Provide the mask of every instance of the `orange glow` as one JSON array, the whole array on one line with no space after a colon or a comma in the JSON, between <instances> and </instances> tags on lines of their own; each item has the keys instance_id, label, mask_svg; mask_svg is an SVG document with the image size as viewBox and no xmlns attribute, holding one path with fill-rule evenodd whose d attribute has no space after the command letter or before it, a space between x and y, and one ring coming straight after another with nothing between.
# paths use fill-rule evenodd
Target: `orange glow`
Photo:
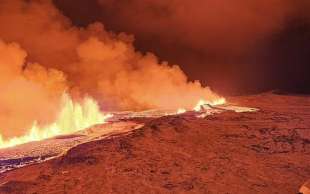
<instances>
[{"instance_id":1,"label":"orange glow","mask_svg":"<svg viewBox=\"0 0 310 194\"><path fill-rule=\"evenodd\" d=\"M225 104L226 103L226 99L224 98L219 98L219 99L212 101L208 101L201 99L194 108L195 111L201 111L201 110L203 106L208 104L213 106Z\"/></svg>"},{"instance_id":2,"label":"orange glow","mask_svg":"<svg viewBox=\"0 0 310 194\"><path fill-rule=\"evenodd\" d=\"M195 107L194 106L193 110L199 112L197 111L201 111L202 107L203 107L208 104L212 106L221 105L225 104L226 103L226 99L222 97L223 98L219 98L216 100L212 101L202 100L204 99L199 100ZM182 114L186 112L187 112L187 110L183 108L179 108L176 113L177 114Z\"/></svg>"},{"instance_id":3,"label":"orange glow","mask_svg":"<svg viewBox=\"0 0 310 194\"><path fill-rule=\"evenodd\" d=\"M70 96L64 93L63 98L63 102L62 108L55 122L50 124L43 127L39 127L35 121L33 125L29 130L27 134L23 136L18 137L14 137L4 141L0 133L0 148L4 148L11 147L29 142L38 141L56 136L61 135L72 133L89 127L94 125L99 124L105 123L107 119L114 115L109 114L105 114L101 112L97 103L95 100L89 97L84 98L82 102L80 103L73 102Z\"/></svg>"},{"instance_id":4,"label":"orange glow","mask_svg":"<svg viewBox=\"0 0 310 194\"><path fill-rule=\"evenodd\" d=\"M186 112L186 109L182 108L180 108L177 110L177 114L182 114Z\"/></svg>"}]
</instances>

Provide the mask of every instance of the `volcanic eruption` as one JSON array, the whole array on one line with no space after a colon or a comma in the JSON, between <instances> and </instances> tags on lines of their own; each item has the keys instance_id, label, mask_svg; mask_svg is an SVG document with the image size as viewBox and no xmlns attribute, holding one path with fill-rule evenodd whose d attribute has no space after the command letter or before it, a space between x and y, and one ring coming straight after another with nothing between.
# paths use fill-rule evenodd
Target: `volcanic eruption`
<instances>
[{"instance_id":1,"label":"volcanic eruption","mask_svg":"<svg viewBox=\"0 0 310 194\"><path fill-rule=\"evenodd\" d=\"M98 105L103 111L116 110L176 109L183 108L189 110L193 109L199 100L204 100L211 104L221 101L223 104L223 99L208 88L201 86L199 81L190 82L178 65L170 65L166 62L160 62L154 54L150 53L143 54L135 50L133 43L133 37L124 33L116 34L106 31L101 23L90 24L87 28L77 28L70 23L69 19L62 15L54 6L51 1L33 1L9 0L3 2L0 7L0 23L7 26L0 29L0 49L1 77L0 82L2 89L0 103L2 108L0 116L0 126L2 138L0 147L41 139L86 128L92 125L104 122L104 114L100 112ZM94 102L90 104L87 95L91 97ZM67 95L65 103L62 99L62 95ZM80 105L79 101L86 101L85 105ZM6 25L9 20L10 24Z\"/></svg>"},{"instance_id":2,"label":"volcanic eruption","mask_svg":"<svg viewBox=\"0 0 310 194\"><path fill-rule=\"evenodd\" d=\"M309 15L310 5L307 0L237 0L233 1L217 0L175 0L169 1L155 0L1 0L0 9L0 193L28 194L41 193L210 193L298 193L308 194L310 173L310 105L309 96L289 93L295 91L309 92L309 67L310 19Z\"/></svg>"}]
</instances>

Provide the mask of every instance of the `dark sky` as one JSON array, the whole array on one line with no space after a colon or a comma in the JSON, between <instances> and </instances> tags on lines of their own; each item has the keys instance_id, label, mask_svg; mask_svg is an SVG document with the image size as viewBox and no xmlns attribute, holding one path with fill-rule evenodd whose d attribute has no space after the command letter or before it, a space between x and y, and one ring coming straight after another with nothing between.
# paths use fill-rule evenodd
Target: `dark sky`
<instances>
[{"instance_id":1,"label":"dark sky","mask_svg":"<svg viewBox=\"0 0 310 194\"><path fill-rule=\"evenodd\" d=\"M199 79L204 85L209 85L216 90L224 94L236 94L253 93L275 89L292 93L310 93L310 13L310 2L305 0L255 0L251 1L241 0L229 1L199 0L195 1L185 0L176 1L134 0L54 0L55 5L78 26L85 26L96 21L102 22L108 30L115 32L126 32L135 36L135 47L142 52L154 52L161 60L167 60L171 64L178 64L192 80Z\"/></svg>"}]
</instances>

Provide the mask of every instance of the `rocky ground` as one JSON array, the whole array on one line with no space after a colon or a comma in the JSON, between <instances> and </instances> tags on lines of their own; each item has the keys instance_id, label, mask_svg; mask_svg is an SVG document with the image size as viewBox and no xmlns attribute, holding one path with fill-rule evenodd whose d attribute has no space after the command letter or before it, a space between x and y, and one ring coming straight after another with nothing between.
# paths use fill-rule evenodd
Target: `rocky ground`
<instances>
[{"instance_id":1,"label":"rocky ground","mask_svg":"<svg viewBox=\"0 0 310 194\"><path fill-rule=\"evenodd\" d=\"M140 119L134 121L143 123L144 127L134 131L110 136L104 139L85 143L73 148L61 157L50 160L46 162L29 166L4 173L0 175L0 193L32 194L51 193L95 194L108 193L208 193L212 194L223 193L233 194L238 193L260 193L269 194L273 193L286 194L298 193L300 186L310 178L310 97L304 96L283 96L272 94L263 94L254 96L232 98L228 100L241 106L256 107L261 109L257 112L248 112L238 113L230 111L199 118L190 113L151 119Z\"/></svg>"}]
</instances>

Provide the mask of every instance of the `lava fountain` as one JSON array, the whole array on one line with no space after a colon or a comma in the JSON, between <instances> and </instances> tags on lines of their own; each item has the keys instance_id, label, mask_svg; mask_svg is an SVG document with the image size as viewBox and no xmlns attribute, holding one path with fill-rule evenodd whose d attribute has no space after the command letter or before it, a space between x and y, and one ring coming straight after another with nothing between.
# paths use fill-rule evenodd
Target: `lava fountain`
<instances>
[{"instance_id":1,"label":"lava fountain","mask_svg":"<svg viewBox=\"0 0 310 194\"><path fill-rule=\"evenodd\" d=\"M29 129L27 134L23 136L18 137L14 137L4 141L0 133L0 148L4 148L11 147L29 142L38 141L56 136L68 134L73 133L80 130L85 129L94 125L101 124L105 123L107 119L114 115L102 113L97 103L93 98L89 97L85 97L80 103L74 102L68 94L64 94L62 98L62 107L55 122L54 122L42 127L39 126L35 120L33 126Z\"/></svg>"}]
</instances>

